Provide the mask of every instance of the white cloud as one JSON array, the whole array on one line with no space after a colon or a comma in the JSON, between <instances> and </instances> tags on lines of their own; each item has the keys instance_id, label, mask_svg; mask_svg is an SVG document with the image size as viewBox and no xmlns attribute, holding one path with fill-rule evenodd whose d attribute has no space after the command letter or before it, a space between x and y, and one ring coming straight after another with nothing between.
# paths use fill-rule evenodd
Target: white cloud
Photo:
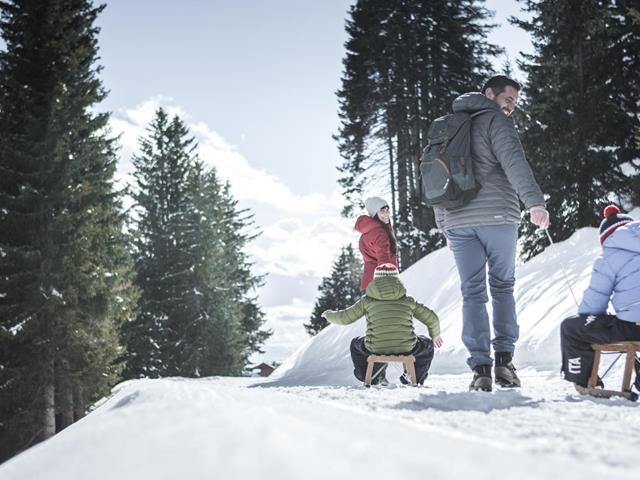
<instances>
[{"instance_id":1,"label":"white cloud","mask_svg":"<svg viewBox=\"0 0 640 480\"><path fill-rule=\"evenodd\" d=\"M255 168L236 148L228 143L216 132L210 130L206 124L202 123L190 125L191 130L197 134L199 145L200 156L207 164L216 168L221 177L229 180L235 197L239 200L250 201L271 206L280 211L290 213L311 213L320 214L334 212L340 208L342 200L337 189L330 195L318 193L296 194L278 178L262 169Z\"/></svg>"},{"instance_id":2,"label":"white cloud","mask_svg":"<svg viewBox=\"0 0 640 480\"><path fill-rule=\"evenodd\" d=\"M264 227L262 235L250 246L249 251L258 262L259 269L265 273L272 273L288 276L311 276L322 277L327 275L341 247L357 239L350 220L337 217L324 217L308 222L295 218L284 218Z\"/></svg>"},{"instance_id":3,"label":"white cloud","mask_svg":"<svg viewBox=\"0 0 640 480\"><path fill-rule=\"evenodd\" d=\"M202 160L208 165L216 168L220 176L229 181L235 198L241 201L248 201L269 206L288 214L308 213L317 215L332 214L340 209L343 200L336 188L331 194L315 193L300 194L294 192L278 178L262 169L254 167L233 145L229 143L218 133L212 130L204 122L190 122L190 117L181 107L174 105L171 97L155 96L143 102L134 108L117 110L111 117L111 126L114 133L121 135L121 162L118 169L118 180L129 181L132 170L131 157L138 147L138 139L144 134L157 109L161 106L172 116L176 114L182 118L196 138L199 145L198 151Z\"/></svg>"}]
</instances>

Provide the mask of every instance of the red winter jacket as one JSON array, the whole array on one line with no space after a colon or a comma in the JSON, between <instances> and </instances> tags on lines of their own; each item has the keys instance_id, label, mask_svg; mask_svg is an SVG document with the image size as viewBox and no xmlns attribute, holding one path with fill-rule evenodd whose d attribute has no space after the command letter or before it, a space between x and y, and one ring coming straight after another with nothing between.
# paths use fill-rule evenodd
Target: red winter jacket
<instances>
[{"instance_id":1,"label":"red winter jacket","mask_svg":"<svg viewBox=\"0 0 640 480\"><path fill-rule=\"evenodd\" d=\"M373 279L375 268L379 265L385 263L392 263L397 266L397 260L396 255L391 252L390 243L387 233L383 225L377 220L366 215L362 215L356 220L355 228L361 235L359 242L359 249L362 255L364 262L364 271L360 286L361 290L365 290L368 285Z\"/></svg>"}]
</instances>

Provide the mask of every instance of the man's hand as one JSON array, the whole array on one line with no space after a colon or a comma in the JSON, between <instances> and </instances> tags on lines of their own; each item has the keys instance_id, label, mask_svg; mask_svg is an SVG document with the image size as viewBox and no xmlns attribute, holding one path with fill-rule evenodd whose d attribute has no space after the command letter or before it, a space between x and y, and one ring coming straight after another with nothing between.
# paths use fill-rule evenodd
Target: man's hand
<instances>
[{"instance_id":1,"label":"man's hand","mask_svg":"<svg viewBox=\"0 0 640 480\"><path fill-rule=\"evenodd\" d=\"M433 343L436 348L440 348L443 344L443 340L442 340L441 336L437 335L433 340Z\"/></svg>"},{"instance_id":2,"label":"man's hand","mask_svg":"<svg viewBox=\"0 0 640 480\"><path fill-rule=\"evenodd\" d=\"M542 229L547 229L549 225L549 213L544 207L540 206L534 206L529 210L530 215L530 219L532 223Z\"/></svg>"}]
</instances>

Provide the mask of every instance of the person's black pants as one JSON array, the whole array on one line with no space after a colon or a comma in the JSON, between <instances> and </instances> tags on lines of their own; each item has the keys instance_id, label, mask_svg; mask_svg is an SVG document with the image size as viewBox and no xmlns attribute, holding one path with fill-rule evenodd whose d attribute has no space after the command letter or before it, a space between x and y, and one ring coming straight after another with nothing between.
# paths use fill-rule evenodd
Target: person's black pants
<instances>
[{"instance_id":1,"label":"person's black pants","mask_svg":"<svg viewBox=\"0 0 640 480\"><path fill-rule=\"evenodd\" d=\"M640 326L631 322L620 320L614 315L576 315L566 319L562 322L560 331L561 337L562 369L565 379L586 388L593 365L595 352L590 345L596 343L613 343L623 341L640 341Z\"/></svg>"},{"instance_id":2,"label":"person's black pants","mask_svg":"<svg viewBox=\"0 0 640 480\"><path fill-rule=\"evenodd\" d=\"M416 345L410 352L388 355L413 355L415 358L415 366L417 381L420 385L426 380L428 373L434 354L434 348L432 340L425 336L418 336ZM357 379L364 382L367 368L367 358L374 353L368 351L365 347L365 337L354 337L350 347L351 355L354 366L354 374ZM383 378L388 365L384 363L375 363L373 369L373 375L377 378ZM384 355L386 353L377 352L376 354Z\"/></svg>"}]
</instances>

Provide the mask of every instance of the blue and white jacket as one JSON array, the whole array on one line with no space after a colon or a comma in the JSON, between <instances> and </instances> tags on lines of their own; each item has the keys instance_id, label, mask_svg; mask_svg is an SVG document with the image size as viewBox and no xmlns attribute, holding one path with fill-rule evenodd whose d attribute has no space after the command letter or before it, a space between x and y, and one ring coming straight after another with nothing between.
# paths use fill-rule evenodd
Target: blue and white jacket
<instances>
[{"instance_id":1,"label":"blue and white jacket","mask_svg":"<svg viewBox=\"0 0 640 480\"><path fill-rule=\"evenodd\" d=\"M585 292L579 308L579 314L599 315L606 312L610 298L619 319L631 322L640 322L640 221L634 221L618 228L603 243L603 254L597 258L594 264L589 287Z\"/></svg>"}]
</instances>

